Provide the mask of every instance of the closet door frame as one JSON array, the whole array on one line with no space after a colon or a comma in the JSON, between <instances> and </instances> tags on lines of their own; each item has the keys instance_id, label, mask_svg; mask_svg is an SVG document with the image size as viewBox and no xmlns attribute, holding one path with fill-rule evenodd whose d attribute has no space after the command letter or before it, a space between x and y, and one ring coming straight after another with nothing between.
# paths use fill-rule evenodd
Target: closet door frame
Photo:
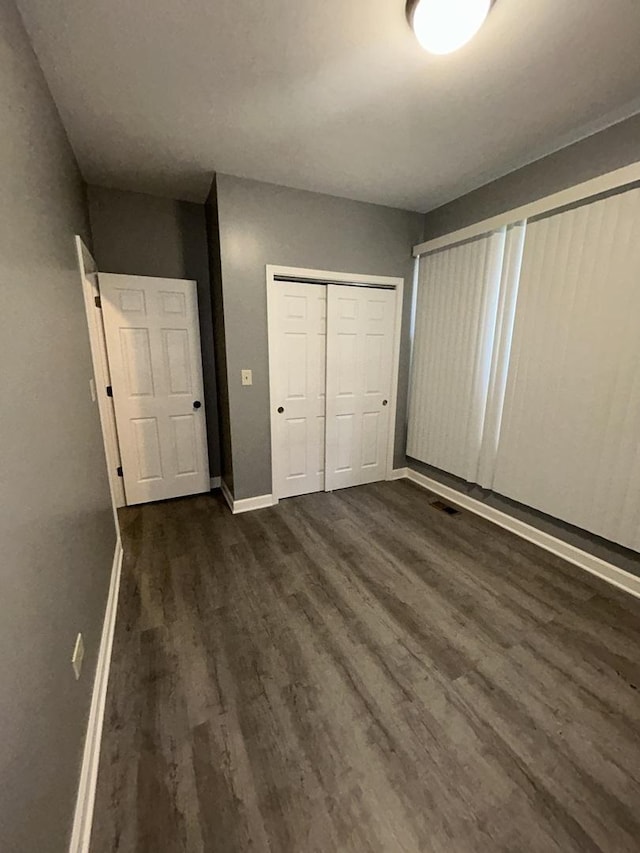
<instances>
[{"instance_id":1,"label":"closet door frame","mask_svg":"<svg viewBox=\"0 0 640 853\"><path fill-rule=\"evenodd\" d=\"M272 486L273 504L277 503L278 499L276 488L274 461L276 457L275 427L278 415L275 385L275 378L272 372L272 367L275 363L275 333L276 329L275 290L279 284L279 279L286 278L306 281L311 284L339 284L352 286L393 288L396 292L393 343L392 382L389 403L389 414L390 422L387 445L385 470L387 480L393 479L393 465L396 431L397 404L404 283L404 279L400 277L377 276L274 265L266 265L267 312L268 318L269 378Z\"/></svg>"}]
</instances>

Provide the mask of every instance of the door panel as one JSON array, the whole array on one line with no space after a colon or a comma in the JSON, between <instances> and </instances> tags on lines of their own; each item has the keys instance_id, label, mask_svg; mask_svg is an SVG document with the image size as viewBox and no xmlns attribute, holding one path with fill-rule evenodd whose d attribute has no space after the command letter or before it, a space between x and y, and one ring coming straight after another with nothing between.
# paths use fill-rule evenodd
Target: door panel
<instances>
[{"instance_id":1,"label":"door panel","mask_svg":"<svg viewBox=\"0 0 640 853\"><path fill-rule=\"evenodd\" d=\"M272 412L274 484L275 497L280 498L324 490L324 451L326 325L326 285L278 282L275 286L271 309L274 315L270 317L271 353Z\"/></svg>"},{"instance_id":2,"label":"door panel","mask_svg":"<svg viewBox=\"0 0 640 853\"><path fill-rule=\"evenodd\" d=\"M135 444L137 467L136 476L137 482L147 482L153 480L158 480L162 478L162 470L159 433L157 418L135 418L130 421L133 428L133 436Z\"/></svg>"},{"instance_id":3,"label":"door panel","mask_svg":"<svg viewBox=\"0 0 640 853\"><path fill-rule=\"evenodd\" d=\"M162 346L168 381L168 391L169 395L184 394L193 394L193 387L190 373L189 342L189 335L186 329L162 329Z\"/></svg>"},{"instance_id":4,"label":"door panel","mask_svg":"<svg viewBox=\"0 0 640 853\"><path fill-rule=\"evenodd\" d=\"M122 360L126 370L126 377L127 389L129 397L148 396L153 396L154 392L149 337L147 329L124 328L120 327L118 331L119 335Z\"/></svg>"},{"instance_id":5,"label":"door panel","mask_svg":"<svg viewBox=\"0 0 640 853\"><path fill-rule=\"evenodd\" d=\"M392 388L393 344L395 317L395 291L353 286L331 285L328 290L327 352L326 465L325 488L330 490L382 480L386 477L390 402Z\"/></svg>"},{"instance_id":6,"label":"door panel","mask_svg":"<svg viewBox=\"0 0 640 853\"><path fill-rule=\"evenodd\" d=\"M378 430L380 413L378 412L364 412L362 422L362 443L361 464L363 468L367 468L379 465L380 461L378 453L379 449Z\"/></svg>"},{"instance_id":7,"label":"door panel","mask_svg":"<svg viewBox=\"0 0 640 853\"><path fill-rule=\"evenodd\" d=\"M99 278L106 340L127 503L134 504L208 491L210 487L204 407L194 408L194 401L204 402L196 288L196 282L120 275L100 274Z\"/></svg>"},{"instance_id":8,"label":"door panel","mask_svg":"<svg viewBox=\"0 0 640 853\"><path fill-rule=\"evenodd\" d=\"M176 454L176 477L196 474L198 465L196 431L196 415L192 414L170 416L170 421L173 432L173 438Z\"/></svg>"}]
</instances>

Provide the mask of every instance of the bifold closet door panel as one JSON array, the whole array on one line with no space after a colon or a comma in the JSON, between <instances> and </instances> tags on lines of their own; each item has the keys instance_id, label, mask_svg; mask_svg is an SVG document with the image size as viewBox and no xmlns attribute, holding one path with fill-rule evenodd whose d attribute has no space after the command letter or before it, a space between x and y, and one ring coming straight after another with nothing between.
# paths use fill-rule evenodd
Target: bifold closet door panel
<instances>
[{"instance_id":1,"label":"bifold closet door panel","mask_svg":"<svg viewBox=\"0 0 640 853\"><path fill-rule=\"evenodd\" d=\"M506 230L502 230L420 258L410 389L407 455L471 481L477 480L495 330Z\"/></svg>"},{"instance_id":2,"label":"bifold closet door panel","mask_svg":"<svg viewBox=\"0 0 640 853\"><path fill-rule=\"evenodd\" d=\"M635 189L528 223L522 265L503 415L500 431L494 488L497 492L628 547L640 548L640 189Z\"/></svg>"},{"instance_id":3,"label":"bifold closet door panel","mask_svg":"<svg viewBox=\"0 0 640 853\"><path fill-rule=\"evenodd\" d=\"M282 498L324 490L326 320L327 286L322 284L304 284L293 282L277 282L272 305L274 316L270 317L271 352L272 362L270 366L273 414L272 412L274 484L276 498Z\"/></svg>"},{"instance_id":4,"label":"bifold closet door panel","mask_svg":"<svg viewBox=\"0 0 640 853\"><path fill-rule=\"evenodd\" d=\"M326 491L386 479L387 454L390 423L396 295L395 291L355 286L330 285L328 289L327 318L326 483Z\"/></svg>"}]
</instances>

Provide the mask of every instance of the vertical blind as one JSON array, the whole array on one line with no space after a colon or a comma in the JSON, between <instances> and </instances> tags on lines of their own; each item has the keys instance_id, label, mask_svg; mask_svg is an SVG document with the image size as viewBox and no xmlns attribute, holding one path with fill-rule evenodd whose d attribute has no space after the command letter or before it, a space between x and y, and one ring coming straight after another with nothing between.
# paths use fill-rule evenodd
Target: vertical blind
<instances>
[{"instance_id":1,"label":"vertical blind","mask_svg":"<svg viewBox=\"0 0 640 853\"><path fill-rule=\"evenodd\" d=\"M497 492L638 551L640 542L640 190L635 189L528 224L494 485Z\"/></svg>"},{"instance_id":2,"label":"vertical blind","mask_svg":"<svg viewBox=\"0 0 640 853\"><path fill-rule=\"evenodd\" d=\"M491 353L490 370L487 384L484 417L481 424L482 436L477 468L477 477L471 479L485 488L493 488L495 469L506 387L516 304L526 228L525 222L519 222L507 229L501 272L499 295Z\"/></svg>"},{"instance_id":3,"label":"vertical blind","mask_svg":"<svg viewBox=\"0 0 640 853\"><path fill-rule=\"evenodd\" d=\"M467 243L420 257L410 392L408 455L616 542L640 551L640 189L629 190L505 229Z\"/></svg>"},{"instance_id":4,"label":"vertical blind","mask_svg":"<svg viewBox=\"0 0 640 853\"><path fill-rule=\"evenodd\" d=\"M501 272L505 243L505 229L433 254L420 260L419 288L416 311L410 394L410 406L407 449L408 455L467 479L473 479L477 471L481 443Z\"/></svg>"}]
</instances>

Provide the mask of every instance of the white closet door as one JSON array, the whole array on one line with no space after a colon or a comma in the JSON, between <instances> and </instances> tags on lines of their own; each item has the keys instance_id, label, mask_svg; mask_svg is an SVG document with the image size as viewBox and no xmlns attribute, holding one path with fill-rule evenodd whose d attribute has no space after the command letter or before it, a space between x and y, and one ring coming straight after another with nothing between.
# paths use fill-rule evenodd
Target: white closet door
<instances>
[{"instance_id":1,"label":"white closet door","mask_svg":"<svg viewBox=\"0 0 640 853\"><path fill-rule=\"evenodd\" d=\"M420 258L420 263L410 390L407 455L470 481L478 479L484 422L490 379L506 230L502 230Z\"/></svg>"},{"instance_id":2,"label":"white closet door","mask_svg":"<svg viewBox=\"0 0 640 853\"><path fill-rule=\"evenodd\" d=\"M326 491L382 480L386 478L393 363L393 346L396 291L354 286L330 285L328 294L327 323Z\"/></svg>"},{"instance_id":3,"label":"white closet door","mask_svg":"<svg viewBox=\"0 0 640 853\"><path fill-rule=\"evenodd\" d=\"M500 432L494 489L504 495L638 551L640 545L640 190L635 189L530 223L527 227L504 410Z\"/></svg>"},{"instance_id":4,"label":"white closet door","mask_svg":"<svg viewBox=\"0 0 640 853\"><path fill-rule=\"evenodd\" d=\"M195 281L106 274L99 274L104 324L127 503L134 504L208 491L210 487L196 288Z\"/></svg>"},{"instance_id":5,"label":"white closet door","mask_svg":"<svg viewBox=\"0 0 640 853\"><path fill-rule=\"evenodd\" d=\"M306 284L278 281L270 308L271 401L274 409L271 415L275 497L282 498L324 490L326 316L327 286L320 284Z\"/></svg>"}]
</instances>

